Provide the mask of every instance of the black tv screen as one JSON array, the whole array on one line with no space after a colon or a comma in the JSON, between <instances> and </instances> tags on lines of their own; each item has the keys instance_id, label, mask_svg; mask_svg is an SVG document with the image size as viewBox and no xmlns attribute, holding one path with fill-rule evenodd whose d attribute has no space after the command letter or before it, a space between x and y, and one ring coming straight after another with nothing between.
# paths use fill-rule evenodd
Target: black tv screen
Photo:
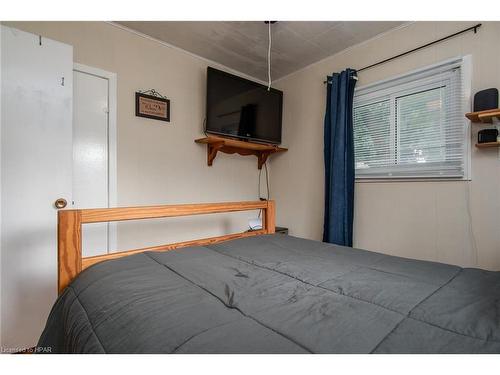
<instances>
[{"instance_id":1,"label":"black tv screen","mask_svg":"<svg viewBox=\"0 0 500 375\"><path fill-rule=\"evenodd\" d=\"M282 91L271 88L269 92L266 86L213 68L208 67L207 74L206 132L210 133L276 144L281 143L282 114Z\"/></svg>"}]
</instances>

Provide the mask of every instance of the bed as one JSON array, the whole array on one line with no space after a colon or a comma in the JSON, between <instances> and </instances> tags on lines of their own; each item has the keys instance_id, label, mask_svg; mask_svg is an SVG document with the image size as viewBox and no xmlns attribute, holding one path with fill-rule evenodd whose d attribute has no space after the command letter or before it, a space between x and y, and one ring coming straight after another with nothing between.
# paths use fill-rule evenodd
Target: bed
<instances>
[{"instance_id":1,"label":"bed","mask_svg":"<svg viewBox=\"0 0 500 375\"><path fill-rule=\"evenodd\" d=\"M500 273L391 256L274 233L274 203L265 201L199 205L188 205L92 210L60 210L59 225L59 297L54 305L38 344L56 353L500 353ZM87 258L81 258L81 225L90 222L238 211L262 208L264 225L262 230Z\"/></svg>"}]
</instances>

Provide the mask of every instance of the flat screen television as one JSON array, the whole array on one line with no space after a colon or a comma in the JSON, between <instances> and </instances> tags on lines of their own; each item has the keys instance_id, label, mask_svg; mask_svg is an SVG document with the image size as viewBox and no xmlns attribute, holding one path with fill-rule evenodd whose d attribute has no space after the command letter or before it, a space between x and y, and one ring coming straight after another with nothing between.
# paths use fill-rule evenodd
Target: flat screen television
<instances>
[{"instance_id":1,"label":"flat screen television","mask_svg":"<svg viewBox=\"0 0 500 375\"><path fill-rule=\"evenodd\" d=\"M208 67L207 76L206 133L235 137L255 141L276 144L281 143L282 116L282 91L271 88L269 92L266 86L213 68Z\"/></svg>"}]
</instances>

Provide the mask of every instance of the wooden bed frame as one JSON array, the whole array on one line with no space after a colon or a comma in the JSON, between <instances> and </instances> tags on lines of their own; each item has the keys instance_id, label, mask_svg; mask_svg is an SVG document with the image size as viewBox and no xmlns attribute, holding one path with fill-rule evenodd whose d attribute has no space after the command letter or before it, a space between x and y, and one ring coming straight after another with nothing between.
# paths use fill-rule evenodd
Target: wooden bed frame
<instances>
[{"instance_id":1,"label":"wooden bed frame","mask_svg":"<svg viewBox=\"0 0 500 375\"><path fill-rule=\"evenodd\" d=\"M58 211L58 289L59 295L69 283L82 271L92 265L106 260L118 258L147 251L166 251L189 246L200 246L217 243L234 239L265 234L275 233L275 206L274 201L251 201L249 202L239 202L153 206L114 208L62 210ZM123 251L88 257L82 257L82 224L102 222L134 220L184 216L244 211L259 209L263 211L263 229L189 241Z\"/></svg>"}]
</instances>

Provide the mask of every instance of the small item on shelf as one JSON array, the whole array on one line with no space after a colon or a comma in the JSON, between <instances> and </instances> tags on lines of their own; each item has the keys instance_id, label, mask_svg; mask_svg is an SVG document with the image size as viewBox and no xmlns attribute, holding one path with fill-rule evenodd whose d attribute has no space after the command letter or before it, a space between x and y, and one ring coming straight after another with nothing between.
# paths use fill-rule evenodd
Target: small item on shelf
<instances>
[{"instance_id":1,"label":"small item on shelf","mask_svg":"<svg viewBox=\"0 0 500 375\"><path fill-rule=\"evenodd\" d=\"M482 90L478 92L474 95L474 112L489 110L498 108L498 89L494 88L490 88L488 89Z\"/></svg>"},{"instance_id":2,"label":"small item on shelf","mask_svg":"<svg viewBox=\"0 0 500 375\"><path fill-rule=\"evenodd\" d=\"M498 134L498 130L495 128L491 129L484 129L479 131L478 134L478 144L493 142L497 141Z\"/></svg>"}]
</instances>

